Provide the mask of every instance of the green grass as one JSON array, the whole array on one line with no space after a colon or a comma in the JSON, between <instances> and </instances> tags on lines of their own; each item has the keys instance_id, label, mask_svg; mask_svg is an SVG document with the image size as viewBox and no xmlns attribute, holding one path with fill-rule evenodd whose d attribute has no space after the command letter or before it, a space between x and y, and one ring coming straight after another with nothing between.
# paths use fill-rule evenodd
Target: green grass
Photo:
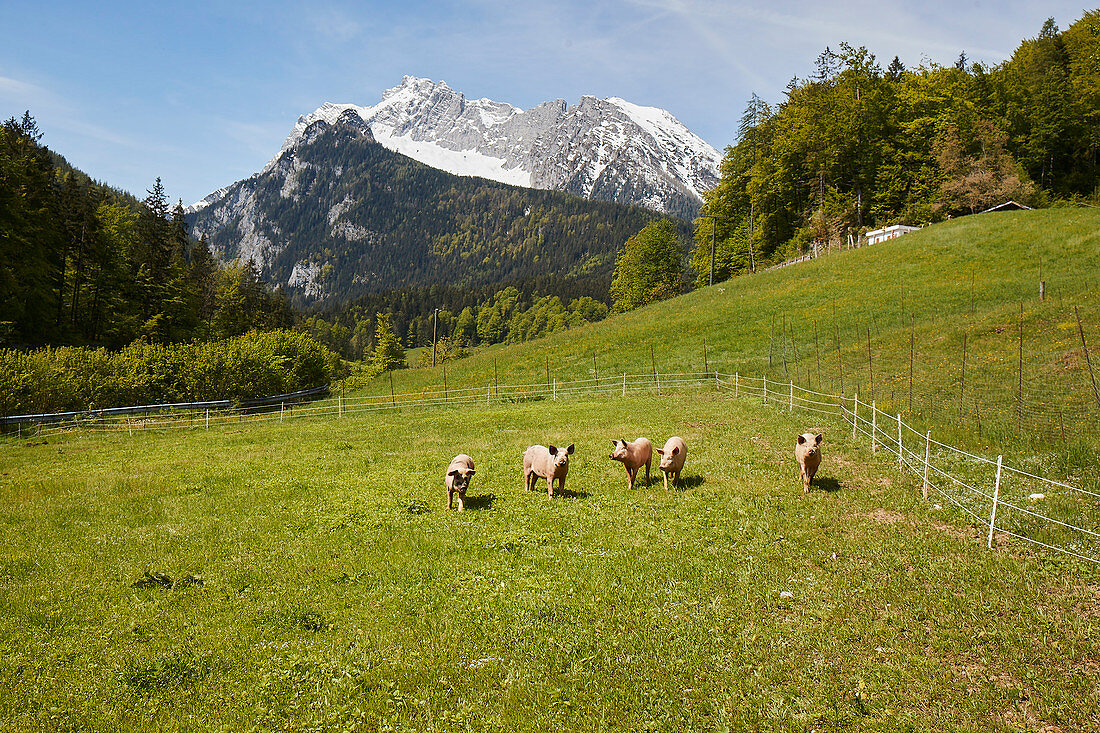
<instances>
[{"instance_id":1,"label":"green grass","mask_svg":"<svg viewBox=\"0 0 1100 733\"><path fill-rule=\"evenodd\" d=\"M710 392L427 410L128 435L72 435L0 445L0 519L6 533L0 568L0 729L168 730L1005 730L1100 730L1095 623L1100 607L1095 570L1010 543L988 552L981 531L919 499L919 487L833 429L828 432L819 489L803 497L793 462L793 436L811 425L789 415ZM689 442L685 488L665 494L656 471L651 485L628 491L623 470L607 458L611 438L641 434L658 443L677 433ZM522 490L521 451L534 442L577 443L564 498ZM478 468L466 513L444 511L443 468L461 450L474 456ZM148 573L201 580L174 587L132 587Z\"/></svg>"},{"instance_id":2,"label":"green grass","mask_svg":"<svg viewBox=\"0 0 1100 733\"><path fill-rule=\"evenodd\" d=\"M1100 430L1100 409L1093 394L1073 308L1078 305L1093 355L1093 368L1100 373L1100 209L1050 209L963 217L865 249L838 252L809 263L743 277L535 342L489 348L446 366L448 387L463 387L567 380L632 373L723 370L850 395L854 393L919 425L934 429L937 437L999 453L1007 443L1020 444L1020 451L1052 447L1072 454L1074 440ZM442 368L403 371L393 375L397 392L443 387ZM357 389L367 393L389 392L388 377ZM1019 369L1019 322L1023 303L1024 353L1022 376ZM1047 300L1038 302L1039 268L1046 283ZM1090 464L1094 450L1069 461L1078 467ZM912 390L909 377L911 332L914 352ZM963 371L963 338L967 354Z\"/></svg>"}]
</instances>

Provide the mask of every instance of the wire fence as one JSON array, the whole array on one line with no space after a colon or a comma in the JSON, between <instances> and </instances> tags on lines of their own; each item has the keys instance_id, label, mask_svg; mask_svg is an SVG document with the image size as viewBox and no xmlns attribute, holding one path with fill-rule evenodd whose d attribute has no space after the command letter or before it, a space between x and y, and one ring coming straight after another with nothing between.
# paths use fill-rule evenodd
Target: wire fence
<instances>
[{"instance_id":1,"label":"wire fence","mask_svg":"<svg viewBox=\"0 0 1100 733\"><path fill-rule=\"evenodd\" d=\"M858 398L807 389L792 382L713 371L663 374L655 370L650 373L512 385L489 384L483 387L433 389L350 398L341 395L304 403L269 398L268 403L224 408L193 407L154 414L118 414L107 411L34 427L36 435L52 435L71 431L130 432L153 429L208 429L229 424L270 422L307 418L337 418L403 408L436 408L448 406L506 404L584 396L611 397L713 387L737 399L751 399L775 408L821 415L848 427L854 440L867 439L872 455L881 452L897 457L897 470L914 476L924 499L940 498L962 513L986 533L989 549L1011 538L1100 566L1100 533L1095 529L1100 511L1100 491L1090 491L1006 464L1002 455L993 460L935 440L930 430L922 433L904 421L899 412L892 415Z\"/></svg>"},{"instance_id":2,"label":"wire fence","mask_svg":"<svg viewBox=\"0 0 1100 733\"><path fill-rule=\"evenodd\" d=\"M841 311L830 314L829 303L816 308L812 318L775 317L754 355L736 365L739 370L849 395L857 391L893 414L897 411L916 420L1004 442L1011 437L1038 445L1088 438L1100 430L1100 361L1095 354L1100 339L1098 287L1091 287L1079 303L1048 295L1045 300L1003 304L991 311L986 306L946 305L926 292L907 292L883 314L852 312L853 304L840 299ZM966 291L965 285L952 291L956 301L982 297Z\"/></svg>"}]
</instances>

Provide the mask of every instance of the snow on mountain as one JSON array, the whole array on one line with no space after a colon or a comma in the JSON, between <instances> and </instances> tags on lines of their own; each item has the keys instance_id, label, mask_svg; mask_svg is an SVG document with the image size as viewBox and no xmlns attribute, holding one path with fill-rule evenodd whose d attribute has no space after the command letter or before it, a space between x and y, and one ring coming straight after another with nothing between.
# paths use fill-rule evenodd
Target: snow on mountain
<instances>
[{"instance_id":1,"label":"snow on mountain","mask_svg":"<svg viewBox=\"0 0 1100 733\"><path fill-rule=\"evenodd\" d=\"M718 183L721 154L663 109L636 105L616 97L605 99L587 96L571 107L561 98L526 110L488 99L468 100L444 82L406 76L399 85L386 91L374 106L326 103L313 112L300 117L277 155L265 166L264 173L278 165L280 159L308 136L312 124L320 120L330 124L353 115L383 146L441 170L464 176L477 176L518 186L566 191L592 199L635 204L690 219L698 211L702 193ZM195 212L219 198L219 191L190 208Z\"/></svg>"}]
</instances>

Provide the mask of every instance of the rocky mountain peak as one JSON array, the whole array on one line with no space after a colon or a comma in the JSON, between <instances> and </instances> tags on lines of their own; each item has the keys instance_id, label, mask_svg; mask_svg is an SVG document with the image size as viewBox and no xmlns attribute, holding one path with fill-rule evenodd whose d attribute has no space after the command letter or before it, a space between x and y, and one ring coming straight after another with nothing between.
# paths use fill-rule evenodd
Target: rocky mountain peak
<instances>
[{"instance_id":1,"label":"rocky mountain peak","mask_svg":"<svg viewBox=\"0 0 1100 733\"><path fill-rule=\"evenodd\" d=\"M375 106L326 103L311 113L300 117L280 150L263 170L270 170L284 154L315 135L314 123L355 125L389 149L456 175L476 176L520 186L565 191L592 199L639 205L689 219L698 212L703 192L717 184L721 154L663 109L637 105L616 97L604 99L585 94L574 106L559 98L524 110L507 103L486 99L469 100L444 82L406 75L400 84L385 91Z\"/></svg>"}]
</instances>

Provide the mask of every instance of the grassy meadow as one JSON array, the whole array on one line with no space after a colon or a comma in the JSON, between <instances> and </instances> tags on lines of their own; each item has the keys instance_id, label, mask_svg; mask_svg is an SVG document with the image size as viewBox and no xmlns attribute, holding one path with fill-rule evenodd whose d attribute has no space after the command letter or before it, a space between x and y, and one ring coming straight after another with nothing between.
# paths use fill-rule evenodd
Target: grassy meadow
<instances>
[{"instance_id":1,"label":"grassy meadow","mask_svg":"<svg viewBox=\"0 0 1100 733\"><path fill-rule=\"evenodd\" d=\"M813 492L803 496L793 460L793 436L813 423L724 394L701 389L680 394L434 409L184 430L0 441L0 517L6 532L0 560L0 730L580 730L854 730L1099 731L1100 584L1094 568L1008 544L990 553L981 530L919 498L919 486L898 474L887 456L875 460L842 429L826 426L825 460ZM608 459L611 437L633 439L641 432L658 444L675 433L689 442L684 486L666 494L655 469L651 484L628 491L622 467ZM563 497L523 491L520 464L522 449L535 442L577 445ZM473 455L478 468L465 513L445 511L442 470L460 450ZM716 288L697 298L723 298Z\"/></svg>"},{"instance_id":2,"label":"grassy meadow","mask_svg":"<svg viewBox=\"0 0 1100 733\"><path fill-rule=\"evenodd\" d=\"M1024 444L1024 450L1067 445L1100 429L1100 408L1093 393L1073 307L1079 308L1095 371L1100 380L1100 209L1076 208L997 213L959 218L864 249L834 252L815 261L738 278L532 343L490 347L446 366L448 387L541 383L634 373L701 371L719 369L851 396L854 392L913 423L934 429L939 438L991 450L1008 442ZM393 383L398 392L443 388L443 368L396 372ZM387 376L373 383L351 382L348 394L389 392ZM1040 276L1045 283L1046 299L1038 300ZM1023 326L1022 370L1020 335Z\"/></svg>"}]
</instances>

